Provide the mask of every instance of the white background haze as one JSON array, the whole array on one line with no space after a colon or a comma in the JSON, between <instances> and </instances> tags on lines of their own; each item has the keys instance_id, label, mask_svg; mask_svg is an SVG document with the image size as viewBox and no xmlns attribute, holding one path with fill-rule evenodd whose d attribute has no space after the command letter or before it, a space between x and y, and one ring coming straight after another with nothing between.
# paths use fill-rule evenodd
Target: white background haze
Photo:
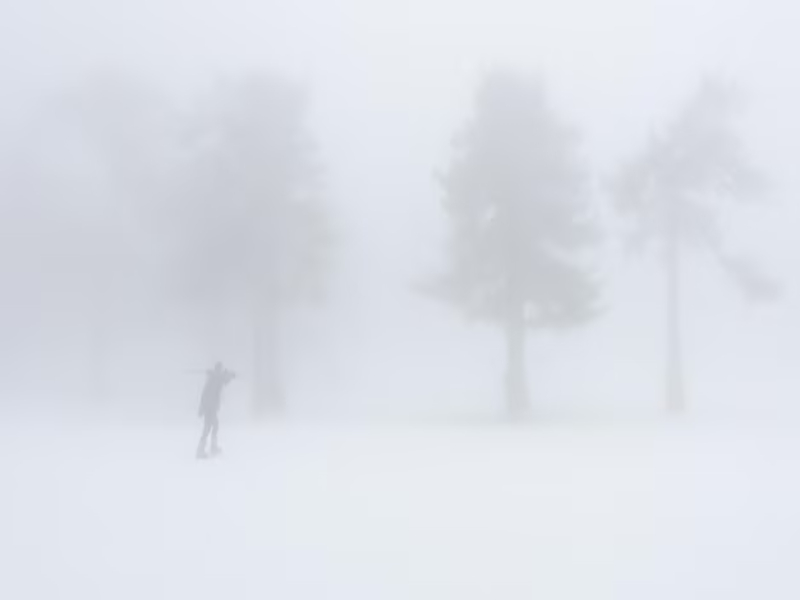
<instances>
[{"instance_id":1,"label":"white background haze","mask_svg":"<svg viewBox=\"0 0 800 600\"><path fill-rule=\"evenodd\" d=\"M800 494L795 475L800 454L796 419L800 414L800 71L800 7L790 0L397 0L0 0L0 479L0 596L9 600L81 599L485 599L741 600L799 598ZM293 311L284 324L281 360L288 407L286 418L255 427L248 420L252 381L249 331L236 312L207 329L202 313L152 295L152 279L126 280L104 359L109 377L102 400L91 394L94 361L83 319L88 314L63 236L81 237L73 223L109 224L110 236L137 228L118 197L99 191L84 196L63 182L85 165L73 147L55 143L52 100L97 73L118 73L145 83L180 110L216 84L257 72L283 75L304 85L336 239L326 303ZM472 113L475 90L483 74L496 66L542 76L554 111L579 130L595 208L606 235L594 259L604 277L603 314L587 326L560 334L534 332L528 339L527 373L534 415L527 424L501 423L504 344L497 328L467 323L458 311L416 292L413 287L445 265L447 223L435 174L449 165L453 135ZM672 419L663 413L665 319L663 271L653 255L626 254L606 182L675 116L706 74L729 78L747 97L740 128L745 151L767 179L764 203L733 205L721 217L731 247L758 260L782 287L778 301L751 307L703 253L687 255L683 293L688 414ZM220 436L226 452L220 460L195 462L196 410L202 378L186 370L207 368L218 358L243 374L226 392ZM24 167L32 155L64 176L46 213L29 200L38 193ZM160 265L164 244L142 233L137 246L145 265ZM380 416L385 422L353 424L352 419Z\"/></svg>"}]
</instances>

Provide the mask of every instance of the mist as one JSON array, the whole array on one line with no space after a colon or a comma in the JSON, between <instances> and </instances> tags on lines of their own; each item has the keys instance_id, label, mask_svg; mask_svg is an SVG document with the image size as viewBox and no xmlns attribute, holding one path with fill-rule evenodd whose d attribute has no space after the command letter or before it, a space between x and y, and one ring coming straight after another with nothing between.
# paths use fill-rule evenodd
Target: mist
<instances>
[{"instance_id":1,"label":"mist","mask_svg":"<svg viewBox=\"0 0 800 600\"><path fill-rule=\"evenodd\" d=\"M12 598L204 597L392 597L707 598L796 597L791 558L798 552L792 471L798 453L800 324L797 314L800 124L800 80L791 69L799 12L790 2L621 0L544 2L305 0L282 2L35 0L0 5L0 277L4 309L0 315L0 418L9 493L0 502L0 560L9 570Z\"/></svg>"}]
</instances>

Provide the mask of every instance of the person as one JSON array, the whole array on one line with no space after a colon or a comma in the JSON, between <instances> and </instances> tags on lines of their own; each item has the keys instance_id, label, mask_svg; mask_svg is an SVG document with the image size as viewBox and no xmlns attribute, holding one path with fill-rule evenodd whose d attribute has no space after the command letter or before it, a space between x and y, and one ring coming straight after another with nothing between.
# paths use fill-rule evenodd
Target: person
<instances>
[{"instance_id":1,"label":"person","mask_svg":"<svg viewBox=\"0 0 800 600\"><path fill-rule=\"evenodd\" d=\"M218 361L212 369L206 371L206 378L197 415L204 418L202 434L195 454L198 459L207 458L206 445L210 434L211 440L210 450L212 456L222 452L217 441L219 422L218 415L221 403L223 388L235 378L235 373L227 369Z\"/></svg>"}]
</instances>

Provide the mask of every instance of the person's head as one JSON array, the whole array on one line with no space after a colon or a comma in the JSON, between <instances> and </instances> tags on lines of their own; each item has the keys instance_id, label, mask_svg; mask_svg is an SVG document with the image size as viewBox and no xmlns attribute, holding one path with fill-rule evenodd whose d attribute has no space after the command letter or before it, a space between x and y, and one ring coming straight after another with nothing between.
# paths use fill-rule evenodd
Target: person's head
<instances>
[{"instance_id":1,"label":"person's head","mask_svg":"<svg viewBox=\"0 0 800 600\"><path fill-rule=\"evenodd\" d=\"M217 361L214 366L213 370L218 373L222 372L223 370L223 365L221 361Z\"/></svg>"}]
</instances>

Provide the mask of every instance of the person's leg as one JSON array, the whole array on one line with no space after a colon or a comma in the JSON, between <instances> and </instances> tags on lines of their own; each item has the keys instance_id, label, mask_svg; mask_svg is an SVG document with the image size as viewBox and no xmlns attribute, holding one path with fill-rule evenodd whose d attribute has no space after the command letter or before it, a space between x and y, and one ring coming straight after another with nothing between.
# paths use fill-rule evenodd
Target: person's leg
<instances>
[{"instance_id":1,"label":"person's leg","mask_svg":"<svg viewBox=\"0 0 800 600\"><path fill-rule=\"evenodd\" d=\"M217 442L217 438L219 426L219 422L218 415L214 415L211 418L211 449L212 453L216 453L221 452Z\"/></svg>"},{"instance_id":2,"label":"person's leg","mask_svg":"<svg viewBox=\"0 0 800 600\"><path fill-rule=\"evenodd\" d=\"M206 451L205 451L207 439L212 429L212 423L209 415L205 415L204 420L204 424L202 434L198 444L196 454L198 457L202 457L206 455Z\"/></svg>"}]
</instances>

